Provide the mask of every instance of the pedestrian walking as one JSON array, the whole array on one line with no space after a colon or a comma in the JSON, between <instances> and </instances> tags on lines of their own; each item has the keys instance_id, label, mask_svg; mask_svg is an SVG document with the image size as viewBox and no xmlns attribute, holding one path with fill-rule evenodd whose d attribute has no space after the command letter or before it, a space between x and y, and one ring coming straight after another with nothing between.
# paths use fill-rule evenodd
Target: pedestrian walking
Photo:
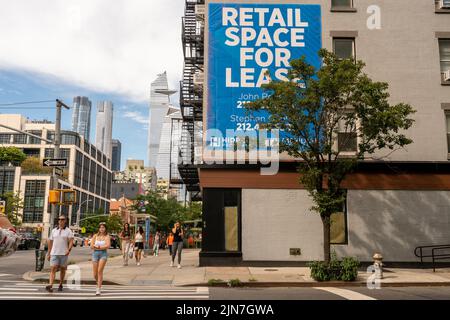
<instances>
[{"instance_id":1,"label":"pedestrian walking","mask_svg":"<svg viewBox=\"0 0 450 320\"><path fill-rule=\"evenodd\" d=\"M154 237L153 248L153 252L154 256L158 256L160 243L161 237L161 235L159 230L157 230L155 235Z\"/></svg>"},{"instance_id":2,"label":"pedestrian walking","mask_svg":"<svg viewBox=\"0 0 450 320\"><path fill-rule=\"evenodd\" d=\"M129 253L129 251L132 245L131 238L131 232L129 223L125 223L123 227L123 229L119 235L119 236L121 240L121 246L123 257L123 265L126 266L128 265Z\"/></svg>"},{"instance_id":3,"label":"pedestrian walking","mask_svg":"<svg viewBox=\"0 0 450 320\"><path fill-rule=\"evenodd\" d=\"M169 255L172 256L172 250L173 240L173 236L172 232L169 232L169 234L167 238L167 244L169 248Z\"/></svg>"},{"instance_id":4,"label":"pedestrian walking","mask_svg":"<svg viewBox=\"0 0 450 320\"><path fill-rule=\"evenodd\" d=\"M139 227L139 229L137 233L135 234L134 238L134 242L135 254L136 262L137 266L140 266L140 262L142 258L142 252L144 248L144 231L142 227Z\"/></svg>"},{"instance_id":5,"label":"pedestrian walking","mask_svg":"<svg viewBox=\"0 0 450 320\"><path fill-rule=\"evenodd\" d=\"M50 274L49 285L47 285L45 289L49 292L53 292L53 285L57 271L60 270L60 282L59 286L58 291L63 291L63 284L67 268L68 258L73 246L74 235L70 229L66 227L66 217L62 214L58 219L58 227L53 229L48 240L48 253L47 258L50 262L51 269Z\"/></svg>"},{"instance_id":6,"label":"pedestrian walking","mask_svg":"<svg viewBox=\"0 0 450 320\"><path fill-rule=\"evenodd\" d=\"M107 260L108 255L107 252L111 244L110 237L107 231L106 223L102 222L99 226L98 232L94 236L91 243L91 248L93 251L92 255L93 273L97 286L96 291L96 295L100 295L103 279L103 273Z\"/></svg>"},{"instance_id":7,"label":"pedestrian walking","mask_svg":"<svg viewBox=\"0 0 450 320\"><path fill-rule=\"evenodd\" d=\"M176 222L173 227L172 230L173 235L172 254L172 258L171 265L169 266L173 267L174 265L175 256L176 256L178 252L178 269L182 268L181 267L181 256L183 245L183 238L184 234L180 224L180 222Z\"/></svg>"}]
</instances>

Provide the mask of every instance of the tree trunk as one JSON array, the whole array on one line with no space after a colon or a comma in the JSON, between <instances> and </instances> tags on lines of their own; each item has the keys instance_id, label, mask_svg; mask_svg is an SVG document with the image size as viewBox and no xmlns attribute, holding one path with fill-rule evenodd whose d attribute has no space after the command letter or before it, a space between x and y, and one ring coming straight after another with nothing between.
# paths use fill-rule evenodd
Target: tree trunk
<instances>
[{"instance_id":1,"label":"tree trunk","mask_svg":"<svg viewBox=\"0 0 450 320\"><path fill-rule=\"evenodd\" d=\"M330 215L326 215L321 217L323 225L323 237L324 243L323 241L324 258L324 262L328 264L329 263L331 259L330 250Z\"/></svg>"}]
</instances>

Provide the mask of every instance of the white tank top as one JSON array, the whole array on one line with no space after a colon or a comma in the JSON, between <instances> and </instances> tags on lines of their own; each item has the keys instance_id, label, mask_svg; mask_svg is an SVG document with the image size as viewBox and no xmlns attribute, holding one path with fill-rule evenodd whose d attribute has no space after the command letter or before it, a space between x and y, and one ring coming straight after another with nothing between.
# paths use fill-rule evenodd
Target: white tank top
<instances>
[{"instance_id":1,"label":"white tank top","mask_svg":"<svg viewBox=\"0 0 450 320\"><path fill-rule=\"evenodd\" d=\"M135 237L135 241L138 242L143 242L143 237L140 233L136 233Z\"/></svg>"}]
</instances>

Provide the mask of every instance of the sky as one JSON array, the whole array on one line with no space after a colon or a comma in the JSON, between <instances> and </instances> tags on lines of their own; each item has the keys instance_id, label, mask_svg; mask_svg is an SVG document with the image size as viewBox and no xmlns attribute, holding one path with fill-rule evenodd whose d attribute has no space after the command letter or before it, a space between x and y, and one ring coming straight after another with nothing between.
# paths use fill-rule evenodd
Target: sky
<instances>
[{"instance_id":1,"label":"sky","mask_svg":"<svg viewBox=\"0 0 450 320\"><path fill-rule=\"evenodd\" d=\"M0 96L0 104L16 102L61 99L71 107L74 96L87 96L92 102L91 129L91 142L95 143L95 123L97 101L110 99L114 104L113 138L122 141L122 169L127 158L147 160L147 138L150 85L160 72L168 71L169 87L178 89L182 73L183 61L181 38L181 19L184 9L184 0L15 0L0 0ZM45 119L54 121L55 115L54 103L8 108L0 106L0 113L6 114L19 113L33 120ZM62 129L71 130L72 110L63 110ZM173 105L178 105L178 95L171 97Z\"/></svg>"}]
</instances>

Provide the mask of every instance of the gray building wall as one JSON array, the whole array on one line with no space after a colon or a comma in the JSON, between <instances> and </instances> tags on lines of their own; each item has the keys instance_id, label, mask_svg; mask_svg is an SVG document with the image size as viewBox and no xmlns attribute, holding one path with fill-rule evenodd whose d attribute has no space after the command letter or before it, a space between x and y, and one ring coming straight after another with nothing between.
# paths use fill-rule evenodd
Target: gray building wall
<instances>
[{"instance_id":1,"label":"gray building wall","mask_svg":"<svg viewBox=\"0 0 450 320\"><path fill-rule=\"evenodd\" d=\"M123 196L129 199L134 199L138 196L139 192L139 183L112 183L111 195L111 199L119 199Z\"/></svg>"},{"instance_id":2,"label":"gray building wall","mask_svg":"<svg viewBox=\"0 0 450 320\"><path fill-rule=\"evenodd\" d=\"M450 243L450 191L349 190L347 201L347 218L348 244L331 246L339 257L353 256L363 261L370 261L375 252L381 252L385 261L400 262L417 262L418 258L414 257L414 248L418 246ZM321 219L317 213L309 211L313 203L305 190L268 189L243 189L242 194L242 248L244 261L307 261L323 259L323 232ZM303 254L299 257L289 256L289 248L300 248Z\"/></svg>"}]
</instances>

